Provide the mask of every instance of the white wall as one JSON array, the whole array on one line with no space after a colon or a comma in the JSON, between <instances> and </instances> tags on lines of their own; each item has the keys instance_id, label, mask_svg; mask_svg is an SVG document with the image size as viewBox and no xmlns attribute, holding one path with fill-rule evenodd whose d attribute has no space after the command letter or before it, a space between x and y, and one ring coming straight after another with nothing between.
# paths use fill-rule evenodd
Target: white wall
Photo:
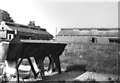
<instances>
[{"instance_id":1,"label":"white wall","mask_svg":"<svg viewBox=\"0 0 120 83\"><path fill-rule=\"evenodd\" d=\"M7 35L7 39L13 39L14 35L13 34L9 34L9 32ZM12 38L9 37L10 35L11 37Z\"/></svg>"},{"instance_id":2,"label":"white wall","mask_svg":"<svg viewBox=\"0 0 120 83\"><path fill-rule=\"evenodd\" d=\"M5 59L6 53L8 48L9 42L0 42L0 61L3 61Z\"/></svg>"},{"instance_id":3,"label":"white wall","mask_svg":"<svg viewBox=\"0 0 120 83\"><path fill-rule=\"evenodd\" d=\"M97 43L104 44L109 44L109 38L107 37L98 37L97 39Z\"/></svg>"},{"instance_id":4,"label":"white wall","mask_svg":"<svg viewBox=\"0 0 120 83\"><path fill-rule=\"evenodd\" d=\"M0 44L0 60L2 60L2 57L4 54L2 43L1 41Z\"/></svg>"},{"instance_id":5,"label":"white wall","mask_svg":"<svg viewBox=\"0 0 120 83\"><path fill-rule=\"evenodd\" d=\"M0 38L6 38L6 31L0 31Z\"/></svg>"},{"instance_id":6,"label":"white wall","mask_svg":"<svg viewBox=\"0 0 120 83\"><path fill-rule=\"evenodd\" d=\"M73 36L59 36L55 38L57 39L55 40L59 41L63 41L74 42L78 42L91 43L92 41L91 42L92 38L92 37L85 36L87 37L83 36L75 36L77 37ZM97 42L95 43L105 44L109 44L109 38L107 37L95 37L93 38L97 38Z\"/></svg>"},{"instance_id":7,"label":"white wall","mask_svg":"<svg viewBox=\"0 0 120 83\"><path fill-rule=\"evenodd\" d=\"M75 42L85 42L86 43L90 41L90 38L89 37L79 36L60 36L56 37L57 42L58 41L62 41Z\"/></svg>"}]
</instances>

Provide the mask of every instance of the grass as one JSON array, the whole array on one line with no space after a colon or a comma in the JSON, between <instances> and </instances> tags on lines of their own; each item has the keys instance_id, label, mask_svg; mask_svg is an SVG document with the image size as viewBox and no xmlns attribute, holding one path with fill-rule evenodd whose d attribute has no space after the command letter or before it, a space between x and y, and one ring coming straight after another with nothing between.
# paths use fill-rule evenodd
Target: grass
<instances>
[{"instance_id":1,"label":"grass","mask_svg":"<svg viewBox=\"0 0 120 83\"><path fill-rule=\"evenodd\" d=\"M65 52L64 52L62 57L61 55L61 59L62 63L61 61L62 64L60 64L63 66L65 65L62 65L63 64L66 64L67 66L71 65L75 65L77 64L81 65L82 64L86 65L87 70L89 71L93 71L103 73L119 74L118 73L118 67L120 70L120 65L119 67L120 63L120 59L119 61L120 58L118 54L119 49L120 47L117 45L111 45L107 44L109 45L105 44L107 45L103 44L105 45L97 44L88 44L79 43L75 44L71 44L67 46L66 47ZM120 71L119 69L119 73Z\"/></svg>"}]
</instances>

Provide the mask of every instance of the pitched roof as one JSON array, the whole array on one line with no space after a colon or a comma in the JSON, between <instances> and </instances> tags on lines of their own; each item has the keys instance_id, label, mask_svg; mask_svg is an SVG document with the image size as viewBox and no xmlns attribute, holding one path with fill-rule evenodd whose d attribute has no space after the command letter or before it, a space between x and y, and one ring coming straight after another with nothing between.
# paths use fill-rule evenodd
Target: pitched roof
<instances>
[{"instance_id":1,"label":"pitched roof","mask_svg":"<svg viewBox=\"0 0 120 83\"><path fill-rule=\"evenodd\" d=\"M14 23L9 22L5 22L5 24L9 27L14 30L19 30L17 31L29 33L38 34L49 35L53 36L48 32L45 30L47 29L41 28L38 26L31 26L25 25Z\"/></svg>"},{"instance_id":2,"label":"pitched roof","mask_svg":"<svg viewBox=\"0 0 120 83\"><path fill-rule=\"evenodd\" d=\"M11 29L21 31L19 32L24 32L37 34L42 34L51 35L46 31L36 30L28 28L17 27L15 26L10 26L8 25Z\"/></svg>"}]
</instances>

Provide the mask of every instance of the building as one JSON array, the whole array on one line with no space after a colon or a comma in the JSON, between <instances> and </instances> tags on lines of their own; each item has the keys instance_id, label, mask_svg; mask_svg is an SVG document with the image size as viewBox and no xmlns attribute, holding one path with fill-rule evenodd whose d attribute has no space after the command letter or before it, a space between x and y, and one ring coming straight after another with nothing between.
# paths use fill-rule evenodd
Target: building
<instances>
[{"instance_id":1,"label":"building","mask_svg":"<svg viewBox=\"0 0 120 83\"><path fill-rule=\"evenodd\" d=\"M27 39L42 40L49 40L53 38L53 37L50 33L45 30L47 29L41 28L38 26L32 26L20 24L9 22L2 21L0 25L0 39L1 39L5 40L3 39L7 40L5 39L10 40L16 35L14 34L18 34L21 38L22 39Z\"/></svg>"},{"instance_id":2,"label":"building","mask_svg":"<svg viewBox=\"0 0 120 83\"><path fill-rule=\"evenodd\" d=\"M37 39L42 40L40 39L45 40L49 40L53 38L53 36L49 33L46 31L47 30L38 26L26 25L15 23L14 24L14 20L11 18L9 13L5 11L0 9L0 39L3 39L1 40L6 39L11 40L15 35L15 33L21 35L19 36L23 39Z\"/></svg>"},{"instance_id":3,"label":"building","mask_svg":"<svg viewBox=\"0 0 120 83\"><path fill-rule=\"evenodd\" d=\"M62 28L60 32L57 34L56 39L57 41L61 41L74 42L78 42L93 43L107 43L107 44L111 42L113 43L118 42L120 42L120 38L119 40L120 36L120 32L119 34L120 29L116 28Z\"/></svg>"}]
</instances>

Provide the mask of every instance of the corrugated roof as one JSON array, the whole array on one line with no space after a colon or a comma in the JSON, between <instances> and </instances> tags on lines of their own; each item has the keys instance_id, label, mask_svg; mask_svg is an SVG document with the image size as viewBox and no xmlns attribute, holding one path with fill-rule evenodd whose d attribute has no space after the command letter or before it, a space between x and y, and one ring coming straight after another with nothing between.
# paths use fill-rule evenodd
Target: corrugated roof
<instances>
[{"instance_id":1,"label":"corrugated roof","mask_svg":"<svg viewBox=\"0 0 120 83\"><path fill-rule=\"evenodd\" d=\"M77 30L79 31L75 30L77 31L71 30L62 30L58 33L58 37L60 35L74 35L78 36L76 35L83 36L118 36L119 35L120 37L120 31L119 34L117 30L115 31L84 31L86 30L81 31Z\"/></svg>"},{"instance_id":2,"label":"corrugated roof","mask_svg":"<svg viewBox=\"0 0 120 83\"><path fill-rule=\"evenodd\" d=\"M118 31L106 31L104 35L107 36L118 36Z\"/></svg>"},{"instance_id":3,"label":"corrugated roof","mask_svg":"<svg viewBox=\"0 0 120 83\"><path fill-rule=\"evenodd\" d=\"M79 35L82 35L89 36L94 34L90 32L92 31L79 31Z\"/></svg>"},{"instance_id":4,"label":"corrugated roof","mask_svg":"<svg viewBox=\"0 0 120 83\"><path fill-rule=\"evenodd\" d=\"M6 25L10 26L14 26L24 28L34 29L37 30L46 31L46 29L44 28L38 27L40 26L32 26L26 25L15 23L9 22L5 22Z\"/></svg>"},{"instance_id":5,"label":"corrugated roof","mask_svg":"<svg viewBox=\"0 0 120 83\"><path fill-rule=\"evenodd\" d=\"M23 28L14 26L10 26L8 25L10 28L14 30L17 29L18 31L31 33L38 34L42 34L51 35L46 31L34 30L35 29Z\"/></svg>"},{"instance_id":6,"label":"corrugated roof","mask_svg":"<svg viewBox=\"0 0 120 83\"><path fill-rule=\"evenodd\" d=\"M41 28L38 26L31 26L25 25L14 23L9 22L5 22L5 24L9 27L14 30L16 30L20 32L24 32L28 33L39 34L48 35L53 36L48 32L45 30L47 29Z\"/></svg>"},{"instance_id":7,"label":"corrugated roof","mask_svg":"<svg viewBox=\"0 0 120 83\"><path fill-rule=\"evenodd\" d=\"M65 30L63 30L59 32L58 35L92 35L94 34L89 31L71 31L67 30L69 31Z\"/></svg>"},{"instance_id":8,"label":"corrugated roof","mask_svg":"<svg viewBox=\"0 0 120 83\"><path fill-rule=\"evenodd\" d=\"M78 35L79 33L79 31L71 31L63 30L59 32L58 35Z\"/></svg>"},{"instance_id":9,"label":"corrugated roof","mask_svg":"<svg viewBox=\"0 0 120 83\"><path fill-rule=\"evenodd\" d=\"M103 30L101 31L108 30L120 30L120 28L61 28L61 30Z\"/></svg>"}]
</instances>

